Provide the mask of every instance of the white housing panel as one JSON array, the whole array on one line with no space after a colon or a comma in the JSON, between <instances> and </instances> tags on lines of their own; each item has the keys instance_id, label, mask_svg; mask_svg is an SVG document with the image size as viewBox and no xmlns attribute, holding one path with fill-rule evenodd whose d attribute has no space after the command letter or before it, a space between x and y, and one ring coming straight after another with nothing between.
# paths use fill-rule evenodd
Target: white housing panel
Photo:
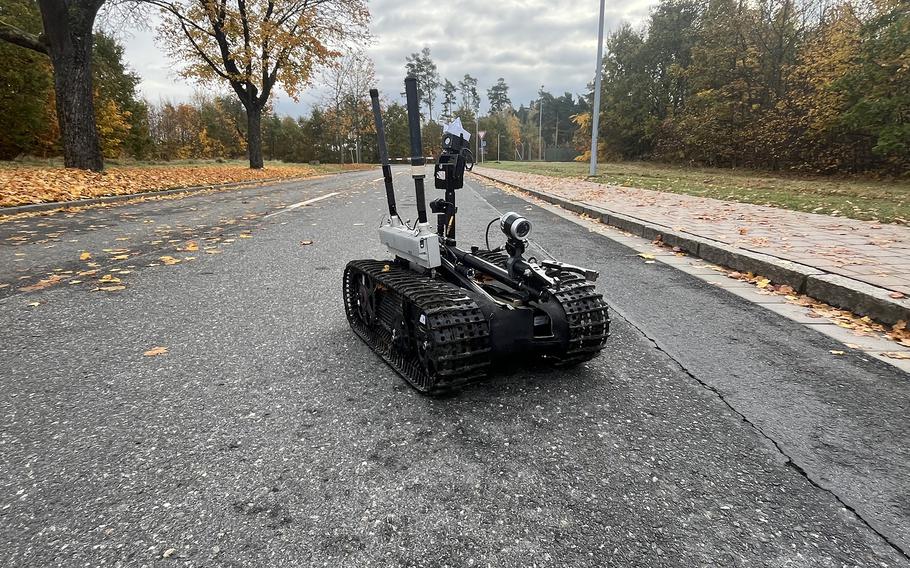
<instances>
[{"instance_id":1,"label":"white housing panel","mask_svg":"<svg viewBox=\"0 0 910 568\"><path fill-rule=\"evenodd\" d=\"M396 226L386 225L379 229L380 242L388 247L391 254L403 258L428 269L435 268L441 265L439 242L438 236L430 231L410 230L403 226Z\"/></svg>"}]
</instances>

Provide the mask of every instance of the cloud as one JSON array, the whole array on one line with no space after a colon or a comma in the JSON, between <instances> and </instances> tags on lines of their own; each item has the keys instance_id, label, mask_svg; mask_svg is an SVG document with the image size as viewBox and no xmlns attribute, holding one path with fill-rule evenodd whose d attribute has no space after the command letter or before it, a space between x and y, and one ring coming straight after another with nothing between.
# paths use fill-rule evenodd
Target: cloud
<instances>
[{"instance_id":1,"label":"cloud","mask_svg":"<svg viewBox=\"0 0 910 568\"><path fill-rule=\"evenodd\" d=\"M373 39L366 50L375 63L378 87L389 100L398 100L403 87L405 57L428 45L441 77L455 82L467 73L477 78L483 99L481 109L487 110L485 90L502 76L510 87L510 97L516 106L534 100L541 85L553 93L583 93L593 77L596 53L598 6L597 0L508 0L493 2L486 0L461 0L457 3L426 0L373 0L368 4L373 17L371 27ZM154 42L154 23L150 22L150 29L138 30L124 41L129 64L144 78L140 88L148 100L188 100L198 87L178 77L171 63ZM656 0L622 0L607 4L605 27L607 33L626 21L639 25ZM304 114L323 98L318 79L296 102L281 92L276 93L276 107L281 114Z\"/></svg>"}]
</instances>

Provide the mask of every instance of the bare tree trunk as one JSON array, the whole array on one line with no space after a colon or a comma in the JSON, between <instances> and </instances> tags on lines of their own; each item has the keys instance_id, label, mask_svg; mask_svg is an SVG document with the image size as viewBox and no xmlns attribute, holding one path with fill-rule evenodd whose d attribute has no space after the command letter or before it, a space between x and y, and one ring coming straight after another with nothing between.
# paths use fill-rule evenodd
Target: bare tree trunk
<instances>
[{"instance_id":1,"label":"bare tree trunk","mask_svg":"<svg viewBox=\"0 0 910 568\"><path fill-rule=\"evenodd\" d=\"M247 141L249 161L251 169L262 169L264 165L262 151L261 119L262 109L254 103L246 108L248 123Z\"/></svg>"},{"instance_id":2,"label":"bare tree trunk","mask_svg":"<svg viewBox=\"0 0 910 568\"><path fill-rule=\"evenodd\" d=\"M103 160L95 120L91 65L93 24L102 0L73 0L66 2L59 0L39 0L48 49L54 70L56 108L61 134L65 166L69 167L99 171L103 168Z\"/></svg>"}]
</instances>

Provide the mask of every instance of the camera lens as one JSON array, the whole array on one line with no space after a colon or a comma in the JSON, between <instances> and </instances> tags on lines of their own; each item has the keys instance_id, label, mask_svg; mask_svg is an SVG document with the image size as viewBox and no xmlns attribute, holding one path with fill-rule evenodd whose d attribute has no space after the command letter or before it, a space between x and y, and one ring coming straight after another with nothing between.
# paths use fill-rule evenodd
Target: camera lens
<instances>
[{"instance_id":1,"label":"camera lens","mask_svg":"<svg viewBox=\"0 0 910 568\"><path fill-rule=\"evenodd\" d=\"M502 231L507 237L519 240L524 240L531 231L531 223L525 218L514 212L509 212L500 217L500 227Z\"/></svg>"},{"instance_id":2,"label":"camera lens","mask_svg":"<svg viewBox=\"0 0 910 568\"><path fill-rule=\"evenodd\" d=\"M531 230L531 226L530 222L525 219L522 219L517 222L513 224L513 234L518 238L525 238Z\"/></svg>"}]
</instances>

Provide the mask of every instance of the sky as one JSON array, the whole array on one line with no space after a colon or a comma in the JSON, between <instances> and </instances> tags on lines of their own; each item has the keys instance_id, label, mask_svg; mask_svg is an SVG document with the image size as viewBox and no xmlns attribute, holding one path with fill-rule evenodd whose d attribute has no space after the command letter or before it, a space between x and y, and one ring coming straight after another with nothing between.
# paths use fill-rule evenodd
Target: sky
<instances>
[{"instance_id":1,"label":"sky","mask_svg":"<svg viewBox=\"0 0 910 568\"><path fill-rule=\"evenodd\" d=\"M449 78L454 84L467 73L477 78L484 113L488 108L484 92L501 76L509 86L509 94L515 108L534 100L541 85L555 95L584 93L594 74L597 46L598 0L592 0L463 0L444 2L436 0L370 0L368 4L372 17L371 30L373 37L365 51L374 61L378 87L388 100L398 100L403 89L405 56L428 46L441 78ZM127 62L142 78L140 93L151 102L189 100L200 87L177 76L175 66L156 44L153 19L143 25L120 31ZM656 0L615 0L606 4L605 29L607 34L625 21L638 26ZM304 91L297 103L279 90L273 100L277 113L295 116L306 113L325 98L317 74L312 85Z\"/></svg>"}]
</instances>

